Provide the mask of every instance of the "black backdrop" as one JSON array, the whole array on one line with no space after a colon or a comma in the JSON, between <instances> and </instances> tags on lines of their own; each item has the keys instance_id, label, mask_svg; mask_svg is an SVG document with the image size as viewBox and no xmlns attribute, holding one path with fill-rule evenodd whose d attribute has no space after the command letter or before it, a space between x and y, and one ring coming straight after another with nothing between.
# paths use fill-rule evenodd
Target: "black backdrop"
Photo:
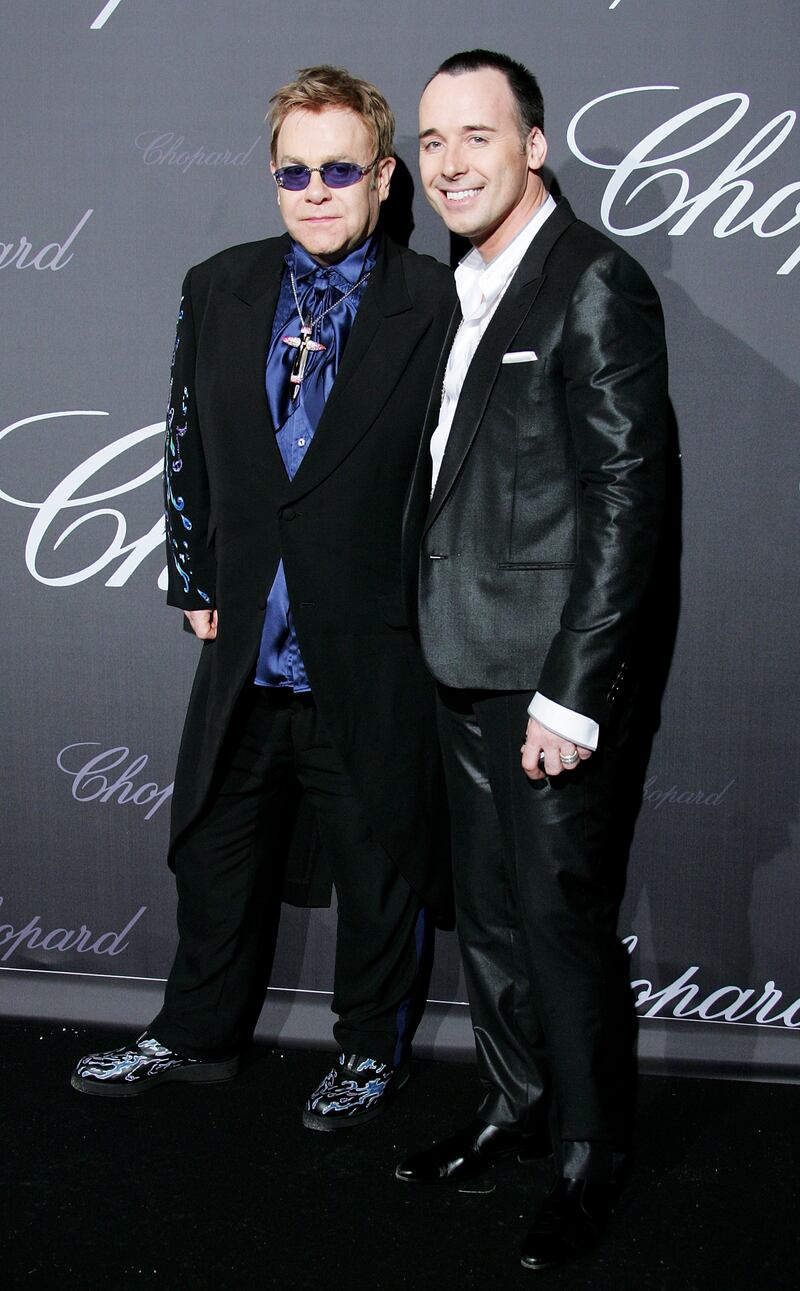
<instances>
[{"instance_id":1,"label":"black backdrop","mask_svg":"<svg viewBox=\"0 0 800 1291\"><path fill-rule=\"evenodd\" d=\"M4 125L0 255L3 331L0 395L0 530L3 539L4 713L0 743L5 789L0 906L0 1011L133 1024L153 1013L174 945L174 893L164 861L170 781L197 648L164 604L158 471L175 311L185 267L228 244L275 233L280 226L267 172L264 112L271 91L308 62L337 61L379 83L398 113L398 153L415 180L416 102L426 75L451 51L480 44L508 50L534 67L544 87L552 174L581 216L606 228L644 262L660 289L668 321L673 399L683 455L683 546L680 626L634 845L621 932L628 940L646 1064L723 1066L737 1074L799 1077L798 748L794 699L798 650L798 368L795 318L800 266L800 131L796 123L800 12L793 0L507 0L494 11L445 0L435 6L372 0L367 21L361 0L283 5L256 0L72 0L8 1L0 17ZM261 1031L288 1042L327 1044L335 914L286 911ZM468 1052L470 1039L455 940L442 936L421 1043L439 1052ZM411 245L447 260L447 237L417 192Z\"/></svg>"}]
</instances>

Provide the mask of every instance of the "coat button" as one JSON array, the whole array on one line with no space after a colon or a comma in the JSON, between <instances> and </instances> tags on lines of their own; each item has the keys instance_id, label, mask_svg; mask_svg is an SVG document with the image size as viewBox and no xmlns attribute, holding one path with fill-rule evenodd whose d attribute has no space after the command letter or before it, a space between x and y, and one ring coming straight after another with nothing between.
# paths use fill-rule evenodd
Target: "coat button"
<instances>
[{"instance_id":1,"label":"coat button","mask_svg":"<svg viewBox=\"0 0 800 1291\"><path fill-rule=\"evenodd\" d=\"M293 509L289 507L287 507L282 510L282 518L287 521L290 521L297 517L297 512Z\"/></svg>"}]
</instances>

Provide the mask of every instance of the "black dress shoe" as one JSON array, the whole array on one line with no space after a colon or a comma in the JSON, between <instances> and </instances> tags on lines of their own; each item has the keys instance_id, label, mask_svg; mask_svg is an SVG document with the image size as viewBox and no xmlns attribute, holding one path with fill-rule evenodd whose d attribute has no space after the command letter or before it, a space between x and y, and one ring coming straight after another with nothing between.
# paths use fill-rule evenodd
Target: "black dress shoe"
<instances>
[{"instance_id":1,"label":"black dress shoe","mask_svg":"<svg viewBox=\"0 0 800 1291\"><path fill-rule=\"evenodd\" d=\"M526 1132L494 1126L477 1119L459 1132L434 1144L431 1148L409 1157L398 1165L395 1172L397 1180L412 1183L434 1183L466 1180L478 1176L499 1162L514 1157L521 1162L550 1155L551 1149L548 1135L536 1131Z\"/></svg>"},{"instance_id":2,"label":"black dress shoe","mask_svg":"<svg viewBox=\"0 0 800 1291\"><path fill-rule=\"evenodd\" d=\"M103 1052L88 1055L80 1059L71 1078L71 1086L79 1092L109 1097L132 1097L146 1092L164 1082L215 1083L231 1079L237 1073L239 1061L238 1056L219 1061L187 1058L167 1048L145 1032L134 1044Z\"/></svg>"},{"instance_id":3,"label":"black dress shoe","mask_svg":"<svg viewBox=\"0 0 800 1291\"><path fill-rule=\"evenodd\" d=\"M374 1119L385 1109L408 1080L410 1073L408 1062L395 1067L372 1058L351 1054L340 1054L337 1065L328 1073L306 1103L302 1118L304 1127L316 1130L331 1131L350 1128Z\"/></svg>"},{"instance_id":4,"label":"black dress shoe","mask_svg":"<svg viewBox=\"0 0 800 1291\"><path fill-rule=\"evenodd\" d=\"M617 1195L617 1186L611 1182L591 1180L559 1178L545 1199L524 1242L521 1253L522 1266L533 1270L548 1269L558 1266L587 1252L598 1242L603 1233Z\"/></svg>"}]
</instances>

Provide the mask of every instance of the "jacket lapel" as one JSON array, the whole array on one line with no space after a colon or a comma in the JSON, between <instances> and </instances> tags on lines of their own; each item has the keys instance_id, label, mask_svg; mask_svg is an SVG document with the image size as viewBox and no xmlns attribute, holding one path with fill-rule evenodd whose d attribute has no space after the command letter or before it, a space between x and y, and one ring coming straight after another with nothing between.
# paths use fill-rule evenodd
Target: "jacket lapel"
<instances>
[{"instance_id":1,"label":"jacket lapel","mask_svg":"<svg viewBox=\"0 0 800 1291\"><path fill-rule=\"evenodd\" d=\"M430 324L430 316L415 307L409 295L399 250L384 237L377 261L361 301L334 384L311 444L290 486L290 496L293 501L315 487L335 469L376 421L386 401L402 375L419 340Z\"/></svg>"},{"instance_id":2,"label":"jacket lapel","mask_svg":"<svg viewBox=\"0 0 800 1291\"><path fill-rule=\"evenodd\" d=\"M456 480L477 432L501 366L503 357L532 307L546 276L546 260L555 243L576 218L565 199L560 199L556 208L534 238L488 326L473 356L459 398L436 485L432 496L426 524L426 530L439 513Z\"/></svg>"},{"instance_id":3,"label":"jacket lapel","mask_svg":"<svg viewBox=\"0 0 800 1291\"><path fill-rule=\"evenodd\" d=\"M289 247L289 239L286 235L265 242L263 255L254 267L250 267L230 283L226 312L226 348L231 357L231 369L237 376L237 404L240 410L238 433L251 440L249 458L252 462L265 461L264 439L268 441L265 460L271 472L277 469L285 479L285 472L267 402L265 384L265 368L273 321L279 295L285 255Z\"/></svg>"},{"instance_id":4,"label":"jacket lapel","mask_svg":"<svg viewBox=\"0 0 800 1291\"><path fill-rule=\"evenodd\" d=\"M429 396L422 434L410 485L404 509L403 522L404 531L419 533L429 505L431 472L430 441L437 424L441 404L442 390L447 363L452 345L461 323L461 306L456 302L442 349Z\"/></svg>"},{"instance_id":5,"label":"jacket lapel","mask_svg":"<svg viewBox=\"0 0 800 1291\"><path fill-rule=\"evenodd\" d=\"M423 445L427 451L431 436L437 424L440 408L445 374L450 351L461 324L462 318L460 305L456 303L442 349L428 402L424 426Z\"/></svg>"}]
</instances>

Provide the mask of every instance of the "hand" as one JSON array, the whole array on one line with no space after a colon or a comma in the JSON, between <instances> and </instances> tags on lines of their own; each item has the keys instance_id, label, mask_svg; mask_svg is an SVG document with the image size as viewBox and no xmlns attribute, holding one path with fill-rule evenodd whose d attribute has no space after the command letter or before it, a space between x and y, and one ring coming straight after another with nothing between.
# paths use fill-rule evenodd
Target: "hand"
<instances>
[{"instance_id":1,"label":"hand","mask_svg":"<svg viewBox=\"0 0 800 1291\"><path fill-rule=\"evenodd\" d=\"M198 639L205 640L213 640L217 637L218 617L217 611L201 610L185 611L184 614L193 632Z\"/></svg>"},{"instance_id":2,"label":"hand","mask_svg":"<svg viewBox=\"0 0 800 1291\"><path fill-rule=\"evenodd\" d=\"M580 764L591 756L591 750L576 745L571 741L550 731L534 718L529 718L526 730L525 742L522 746L522 769L529 779L535 781L575 770ZM579 759L573 764L565 766L561 760L561 754L568 756L577 751ZM539 761L541 752L545 754L543 764Z\"/></svg>"}]
</instances>

